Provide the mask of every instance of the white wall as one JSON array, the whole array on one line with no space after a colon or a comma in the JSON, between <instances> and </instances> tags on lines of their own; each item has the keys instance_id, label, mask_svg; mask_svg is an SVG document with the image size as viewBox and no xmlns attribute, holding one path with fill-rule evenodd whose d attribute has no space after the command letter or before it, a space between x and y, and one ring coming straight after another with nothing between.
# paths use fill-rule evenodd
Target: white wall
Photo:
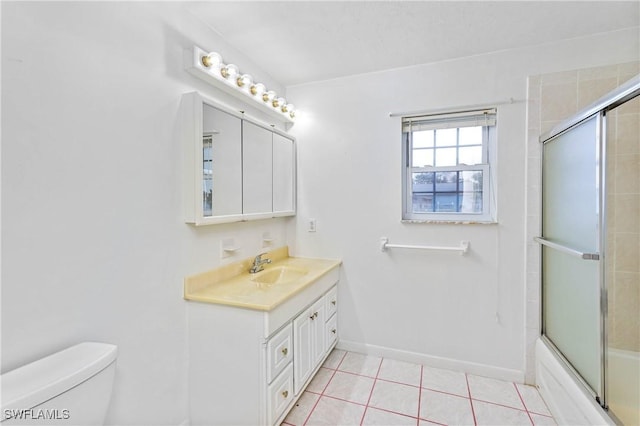
<instances>
[{"instance_id":1,"label":"white wall","mask_svg":"<svg viewBox=\"0 0 640 426\"><path fill-rule=\"evenodd\" d=\"M527 75L629 61L639 58L638 28L555 44L493 53L451 61L344 78L286 88L289 97L304 114L292 130L299 140L299 213L296 223L296 253L311 256L341 257L344 261L344 278L339 289L341 300L340 316L342 345L364 350L439 363L438 356L459 361L447 365L522 381L525 368L525 214ZM514 104L498 105L497 225L402 224L401 219L401 143L399 118L389 118L389 112L429 110L499 102L514 98ZM456 254L392 250L386 254L379 251L379 237L388 236L392 243L454 245L469 239L472 251L465 258ZM307 218L317 218L317 233L306 233Z\"/></svg>"},{"instance_id":2,"label":"white wall","mask_svg":"<svg viewBox=\"0 0 640 426\"><path fill-rule=\"evenodd\" d=\"M287 219L254 222L195 229L182 221L180 141L176 138L180 94L196 89L236 107L241 104L183 71L182 50L195 44L215 50L280 93L284 89L240 53L230 48L219 36L175 4L127 2L67 3L2 2L2 372L9 370L81 341L94 340L118 344L119 354L115 386L107 422L113 424L179 424L187 418L185 302L182 298L182 277L220 265L219 248L221 237L235 237L242 250L238 258L249 257L260 250L262 231L270 231L278 245L287 243ZM255 111L248 111L258 118L267 119Z\"/></svg>"}]
</instances>

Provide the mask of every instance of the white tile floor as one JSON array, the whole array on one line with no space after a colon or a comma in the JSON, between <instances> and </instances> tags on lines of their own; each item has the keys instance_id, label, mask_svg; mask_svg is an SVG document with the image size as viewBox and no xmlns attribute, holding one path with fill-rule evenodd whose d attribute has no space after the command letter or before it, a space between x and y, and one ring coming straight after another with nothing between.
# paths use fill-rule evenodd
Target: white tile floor
<instances>
[{"instance_id":1,"label":"white tile floor","mask_svg":"<svg viewBox=\"0 0 640 426\"><path fill-rule=\"evenodd\" d=\"M282 424L286 426L315 425L402 425L425 426L430 424L459 425L556 425L544 402L534 387L457 372L339 350L334 350L326 361Z\"/></svg>"}]
</instances>

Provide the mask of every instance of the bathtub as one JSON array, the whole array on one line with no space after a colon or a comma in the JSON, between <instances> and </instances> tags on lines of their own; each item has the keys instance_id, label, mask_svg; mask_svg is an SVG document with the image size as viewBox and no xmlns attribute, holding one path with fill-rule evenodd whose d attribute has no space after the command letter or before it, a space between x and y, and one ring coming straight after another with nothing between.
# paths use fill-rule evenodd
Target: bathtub
<instances>
[{"instance_id":1,"label":"bathtub","mask_svg":"<svg viewBox=\"0 0 640 426\"><path fill-rule=\"evenodd\" d=\"M589 393L581 386L567 369L541 338L536 343L536 382L541 395L558 424L567 425L615 425L615 423Z\"/></svg>"},{"instance_id":2,"label":"bathtub","mask_svg":"<svg viewBox=\"0 0 640 426\"><path fill-rule=\"evenodd\" d=\"M607 403L611 412L626 425L640 425L640 409L638 406L640 399L640 353L617 349L610 349L608 352L608 371L609 377L607 391L608 396Z\"/></svg>"}]
</instances>

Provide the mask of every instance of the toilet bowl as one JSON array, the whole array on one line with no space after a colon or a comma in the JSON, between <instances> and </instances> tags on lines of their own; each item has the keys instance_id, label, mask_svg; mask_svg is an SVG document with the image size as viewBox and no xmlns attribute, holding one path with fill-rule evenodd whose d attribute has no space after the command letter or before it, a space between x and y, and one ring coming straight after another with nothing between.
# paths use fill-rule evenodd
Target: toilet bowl
<instances>
[{"instance_id":1,"label":"toilet bowl","mask_svg":"<svg viewBox=\"0 0 640 426\"><path fill-rule=\"evenodd\" d=\"M1 426L17 425L103 425L110 399L114 377L117 353L117 346L109 344L92 342L84 342L8 372L0 375Z\"/></svg>"}]
</instances>

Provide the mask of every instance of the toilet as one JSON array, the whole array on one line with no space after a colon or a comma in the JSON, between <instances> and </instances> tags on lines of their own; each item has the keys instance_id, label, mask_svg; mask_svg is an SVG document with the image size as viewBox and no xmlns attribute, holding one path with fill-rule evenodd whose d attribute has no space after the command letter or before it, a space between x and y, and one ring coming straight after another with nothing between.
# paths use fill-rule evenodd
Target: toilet
<instances>
[{"instance_id":1,"label":"toilet","mask_svg":"<svg viewBox=\"0 0 640 426\"><path fill-rule=\"evenodd\" d=\"M103 425L111 395L117 356L117 346L111 344L92 342L84 342L3 374L0 377L1 425Z\"/></svg>"}]
</instances>

